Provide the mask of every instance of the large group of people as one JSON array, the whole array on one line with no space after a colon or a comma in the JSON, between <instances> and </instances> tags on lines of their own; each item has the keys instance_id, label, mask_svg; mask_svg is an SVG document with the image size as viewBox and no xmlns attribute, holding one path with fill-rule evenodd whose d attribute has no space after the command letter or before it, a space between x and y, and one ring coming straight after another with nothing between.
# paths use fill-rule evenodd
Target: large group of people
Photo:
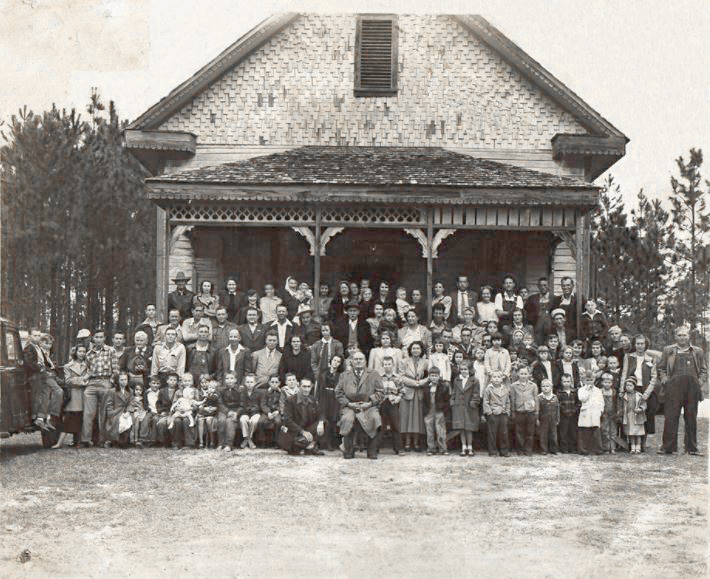
<instances>
[{"instance_id":1,"label":"large group of people","mask_svg":"<svg viewBox=\"0 0 710 579\"><path fill-rule=\"evenodd\" d=\"M703 350L690 344L689 328L679 326L660 356L651 355L648 337L630 334L610 321L595 301L576 296L573 279L562 278L560 295L554 295L546 278L540 278L536 294L518 286L512 275L503 277L500 292L487 285L474 292L466 275L457 276L456 289L448 294L442 281L434 283L429 320L422 290L391 286L382 280L375 289L367 279L339 282L332 297L329 285L321 284L316 296L307 283L288 277L282 289L266 283L262 291L241 291L236 279L229 279L220 293L209 280L201 281L197 294L186 288L190 279L180 271L173 280L176 289L168 295L167 321L163 323L154 304L147 305L144 320L130 332L114 331L109 345L103 328L81 329L71 350L71 360L60 368L52 359L52 337L33 329L23 355L33 395L33 418L38 428L60 432L55 448L63 447L71 433L73 446L157 446L248 451L259 446L276 446L292 454L319 454L339 448L345 458L353 458L358 448L375 460L381 447L391 445L394 454L413 451L471 456L480 448L495 456L569 453L590 454L647 452L660 402L666 407L660 454L676 453L681 408L685 423L684 451L698 456L696 429L697 407L708 379ZM579 298L583 314L577 320Z\"/></svg>"}]
</instances>

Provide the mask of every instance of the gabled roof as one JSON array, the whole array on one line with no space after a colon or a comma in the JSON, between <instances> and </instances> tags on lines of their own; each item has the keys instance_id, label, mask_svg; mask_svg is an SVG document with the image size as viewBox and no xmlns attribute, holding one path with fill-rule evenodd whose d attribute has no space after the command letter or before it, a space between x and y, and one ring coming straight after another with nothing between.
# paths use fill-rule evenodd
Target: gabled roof
<instances>
[{"instance_id":1,"label":"gabled roof","mask_svg":"<svg viewBox=\"0 0 710 579\"><path fill-rule=\"evenodd\" d=\"M203 167L146 179L149 199L168 201L185 200L327 202L457 204L591 206L598 202L598 187L581 180L553 175L474 157L439 148L371 147L327 147L307 146L288 151L210 167Z\"/></svg>"},{"instance_id":2,"label":"gabled roof","mask_svg":"<svg viewBox=\"0 0 710 579\"><path fill-rule=\"evenodd\" d=\"M623 134L554 76L482 17L471 15L447 15L490 47L560 106L571 114L594 135L622 137L628 141ZM297 13L285 13L272 16L265 20L233 44L131 123L128 129L154 129L228 71L301 16Z\"/></svg>"}]
</instances>

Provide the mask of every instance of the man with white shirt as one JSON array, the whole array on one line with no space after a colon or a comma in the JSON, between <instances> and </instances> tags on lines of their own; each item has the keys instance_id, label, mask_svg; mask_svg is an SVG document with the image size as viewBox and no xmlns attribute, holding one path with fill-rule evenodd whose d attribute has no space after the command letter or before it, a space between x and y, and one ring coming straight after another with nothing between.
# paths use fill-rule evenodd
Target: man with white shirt
<instances>
[{"instance_id":1,"label":"man with white shirt","mask_svg":"<svg viewBox=\"0 0 710 579\"><path fill-rule=\"evenodd\" d=\"M240 334L236 328L229 331L229 345L218 353L218 358L216 364L216 375L219 380L223 380L226 373L232 373L236 376L236 384L241 385L244 375L248 372L252 372L252 359L251 352L242 346Z\"/></svg>"},{"instance_id":2,"label":"man with white shirt","mask_svg":"<svg viewBox=\"0 0 710 579\"><path fill-rule=\"evenodd\" d=\"M464 311L468 308L474 308L478 300L478 294L474 291L470 289L468 277L465 275L459 275L457 279L457 290L450 295L452 301L451 312L449 322L453 325L464 322Z\"/></svg>"},{"instance_id":3,"label":"man with white shirt","mask_svg":"<svg viewBox=\"0 0 710 579\"><path fill-rule=\"evenodd\" d=\"M153 350L151 369L151 376L156 376L160 375L163 382L169 373L176 373L180 380L185 371L186 359L186 351L184 345L177 342L177 330L172 327L168 327L164 334L164 343L160 342L156 344Z\"/></svg>"},{"instance_id":4,"label":"man with white shirt","mask_svg":"<svg viewBox=\"0 0 710 579\"><path fill-rule=\"evenodd\" d=\"M204 316L204 307L198 303L192 309L193 317L185 320L182 324L182 333L183 343L186 347L198 340L198 329L201 324L209 328L209 339L212 340L212 324L210 318Z\"/></svg>"},{"instance_id":5,"label":"man with white shirt","mask_svg":"<svg viewBox=\"0 0 710 579\"><path fill-rule=\"evenodd\" d=\"M495 306L495 311L499 319L499 327L512 322L512 312L516 309L523 309L524 305L522 298L516 292L516 284L515 279L509 275L504 277L503 282L503 291L495 296L494 302Z\"/></svg>"},{"instance_id":6,"label":"man with white shirt","mask_svg":"<svg viewBox=\"0 0 710 579\"><path fill-rule=\"evenodd\" d=\"M266 387L271 376L277 375L282 354L277 348L278 340L278 335L273 330L269 330L265 336L265 347L252 353L252 367L256 377L256 388Z\"/></svg>"},{"instance_id":7,"label":"man with white shirt","mask_svg":"<svg viewBox=\"0 0 710 579\"><path fill-rule=\"evenodd\" d=\"M281 304L276 307L276 319L268 325L266 326L268 330L273 330L277 333L278 339L278 344L277 346L280 352L283 352L285 347L289 343L294 331L294 327L290 320L288 320L287 315L288 311L286 305Z\"/></svg>"}]
</instances>

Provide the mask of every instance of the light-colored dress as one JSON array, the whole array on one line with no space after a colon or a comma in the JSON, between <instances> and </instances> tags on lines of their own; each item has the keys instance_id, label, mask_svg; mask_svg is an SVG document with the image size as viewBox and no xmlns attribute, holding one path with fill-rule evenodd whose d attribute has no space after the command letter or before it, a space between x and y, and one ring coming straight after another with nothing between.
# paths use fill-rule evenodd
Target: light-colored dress
<instances>
[{"instance_id":1,"label":"light-colored dress","mask_svg":"<svg viewBox=\"0 0 710 579\"><path fill-rule=\"evenodd\" d=\"M491 301L487 303L479 302L476 304L477 320L479 324L484 324L488 322L493 321L498 322L499 320L498 316L496 313L496 308L495 303Z\"/></svg>"},{"instance_id":2,"label":"light-colored dress","mask_svg":"<svg viewBox=\"0 0 710 579\"><path fill-rule=\"evenodd\" d=\"M402 382L402 399L400 403L400 432L403 434L425 434L423 406L423 387L415 386L415 381L421 379L427 375L428 369L428 360L423 356L416 364L413 358L407 358L402 361L399 371Z\"/></svg>"},{"instance_id":3,"label":"light-colored dress","mask_svg":"<svg viewBox=\"0 0 710 579\"><path fill-rule=\"evenodd\" d=\"M384 375L383 363L384 357L392 357L394 361L394 370L396 371L399 367L403 358L401 350L397 348L391 347L386 348L382 347L372 348L370 352L368 368L376 371L380 376Z\"/></svg>"},{"instance_id":4,"label":"light-colored dress","mask_svg":"<svg viewBox=\"0 0 710 579\"><path fill-rule=\"evenodd\" d=\"M623 394L623 411L622 422L624 427L624 431L627 436L642 436L646 434L645 427L646 416L644 411L636 411L645 407L641 393L635 391L632 394L627 392Z\"/></svg>"}]
</instances>

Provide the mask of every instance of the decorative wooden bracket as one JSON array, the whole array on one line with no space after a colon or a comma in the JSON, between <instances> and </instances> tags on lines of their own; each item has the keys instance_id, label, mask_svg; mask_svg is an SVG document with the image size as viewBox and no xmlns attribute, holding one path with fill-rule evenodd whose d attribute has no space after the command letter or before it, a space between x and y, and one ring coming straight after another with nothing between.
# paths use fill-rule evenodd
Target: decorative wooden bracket
<instances>
[{"instance_id":1,"label":"decorative wooden bracket","mask_svg":"<svg viewBox=\"0 0 710 579\"><path fill-rule=\"evenodd\" d=\"M403 231L417 240L422 248L422 257L426 258L429 251L429 245L426 233L421 229L408 228ZM437 231L432 240L432 258L434 259L438 258L438 249L443 240L452 235L457 231L454 229L441 229Z\"/></svg>"},{"instance_id":2,"label":"decorative wooden bracket","mask_svg":"<svg viewBox=\"0 0 710 579\"><path fill-rule=\"evenodd\" d=\"M576 260L577 249L574 235L568 231L564 230L552 230L552 233L561 239L566 242L570 250L572 257Z\"/></svg>"},{"instance_id":3,"label":"decorative wooden bracket","mask_svg":"<svg viewBox=\"0 0 710 579\"><path fill-rule=\"evenodd\" d=\"M428 241L426 233L421 229L409 228L405 228L404 232L413 237L418 241L422 249L422 257L426 258L428 254Z\"/></svg>"},{"instance_id":4,"label":"decorative wooden bracket","mask_svg":"<svg viewBox=\"0 0 710 579\"><path fill-rule=\"evenodd\" d=\"M342 227L328 227L323 230L321 234L320 245L320 255L325 257L326 253L326 249L327 245L332 238L342 232L346 228Z\"/></svg>"},{"instance_id":5,"label":"decorative wooden bracket","mask_svg":"<svg viewBox=\"0 0 710 579\"><path fill-rule=\"evenodd\" d=\"M314 257L315 253L315 234L310 228L306 227L292 227L293 230L305 238L309 246L309 255Z\"/></svg>"}]
</instances>

